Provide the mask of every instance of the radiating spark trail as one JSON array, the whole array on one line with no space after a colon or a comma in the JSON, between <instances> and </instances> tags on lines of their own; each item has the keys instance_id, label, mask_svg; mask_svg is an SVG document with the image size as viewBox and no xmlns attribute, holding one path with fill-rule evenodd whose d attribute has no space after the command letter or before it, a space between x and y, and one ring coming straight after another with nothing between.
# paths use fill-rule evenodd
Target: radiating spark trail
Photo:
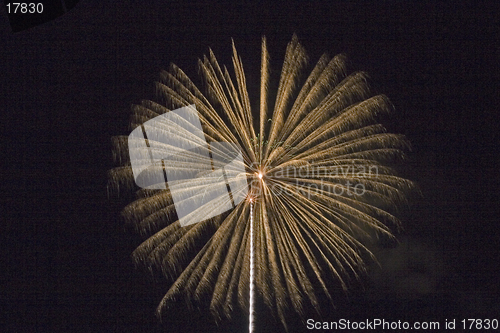
<instances>
[{"instance_id":1,"label":"radiating spark trail","mask_svg":"<svg viewBox=\"0 0 500 333\"><path fill-rule=\"evenodd\" d=\"M254 308L253 310L254 304L254 266L254 249L253 226L253 199L250 199L250 294L249 317L249 333L253 333L253 326L254 316L253 317Z\"/></svg>"}]
</instances>

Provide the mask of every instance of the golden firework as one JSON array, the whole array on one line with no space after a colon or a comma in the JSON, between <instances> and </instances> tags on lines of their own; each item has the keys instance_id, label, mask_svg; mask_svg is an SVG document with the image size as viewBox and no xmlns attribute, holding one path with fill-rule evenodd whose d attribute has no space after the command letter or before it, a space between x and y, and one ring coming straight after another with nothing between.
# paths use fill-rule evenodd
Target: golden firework
<instances>
[{"instance_id":1,"label":"golden firework","mask_svg":"<svg viewBox=\"0 0 500 333\"><path fill-rule=\"evenodd\" d=\"M158 307L158 313L178 298L183 297L195 302L209 297L211 312L218 317L229 316L236 304L247 310L250 272L250 208L253 204L254 234L255 292L264 303L278 314L285 327L288 309L302 314L305 306L312 306L319 310L318 294L323 293L331 299L331 276L346 290L348 278L356 277L363 270L365 258L372 256L363 241L376 236L393 237L389 226L398 226L398 219L390 212L405 200L405 193L413 186L411 182L395 175L389 165L396 158L402 157L407 144L403 136L386 133L384 127L376 123L376 116L392 109L386 96L369 94L366 73L358 72L346 75L345 56L322 56L304 80L300 80L307 67L307 55L295 35L287 47L276 94L269 93L269 58L265 37L262 41L260 96L259 109L252 112L243 65L233 43L233 76L225 66L221 67L212 51L198 63L206 94L202 92L181 69L172 64L157 84L158 102L146 101L133 107L132 129L159 115L193 103L198 111L207 141L224 141L236 144L241 148L249 185L248 200L244 200L231 211L199 223L182 227L177 220L170 190L138 190L138 199L124 208L123 215L147 238L133 253L134 259L151 267L158 267L174 281ZM115 137L115 153L124 166L111 170L112 183L116 186L134 187L132 171L127 157L127 137ZM254 114L258 114L259 121L254 121Z\"/></svg>"}]
</instances>

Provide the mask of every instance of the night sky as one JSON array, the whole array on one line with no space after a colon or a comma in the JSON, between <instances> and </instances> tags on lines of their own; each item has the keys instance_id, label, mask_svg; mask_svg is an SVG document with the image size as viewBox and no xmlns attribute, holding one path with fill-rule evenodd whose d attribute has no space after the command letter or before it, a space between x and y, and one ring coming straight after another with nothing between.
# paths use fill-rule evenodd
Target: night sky
<instances>
[{"instance_id":1,"label":"night sky","mask_svg":"<svg viewBox=\"0 0 500 333\"><path fill-rule=\"evenodd\" d=\"M368 72L374 92L386 94L395 106L394 113L380 120L391 132L405 134L413 146L405 163L398 166L400 174L416 182L420 190L399 213L405 230L398 236L399 246L375 247L382 268L372 264L362 290L355 286L347 299L340 295L336 309L326 307L321 315L307 314L316 320L373 319L420 321L475 318L500 320L499 260L500 254L498 139L500 100L500 6L494 1L471 4L398 1L316 1L298 2L218 1L83 1L56 20L13 34L5 10L0 14L0 131L1 141L0 256L0 332L246 332L247 314L235 312L233 320L215 324L205 309L190 309L181 303L160 325L154 311L170 283L133 266L130 254L142 239L121 220L120 211L134 196L128 193L107 197L108 170L115 166L112 159L111 136L129 134L130 105L154 97L154 83L161 69L174 62L193 78L197 76L196 61L212 47L220 62L230 65L232 37L243 60L252 99L257 100L261 36L267 36L272 68L279 73L287 43L295 32L314 64L323 52L348 55L350 71L360 70ZM282 328L265 308L256 309L258 332L280 332ZM290 318L292 332L308 332L306 325L296 318Z\"/></svg>"}]
</instances>

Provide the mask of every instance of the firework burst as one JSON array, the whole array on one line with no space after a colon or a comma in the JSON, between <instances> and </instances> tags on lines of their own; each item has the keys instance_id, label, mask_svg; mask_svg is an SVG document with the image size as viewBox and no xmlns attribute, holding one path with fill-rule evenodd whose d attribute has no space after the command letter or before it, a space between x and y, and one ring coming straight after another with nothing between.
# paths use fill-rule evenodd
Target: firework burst
<instances>
[{"instance_id":1,"label":"firework burst","mask_svg":"<svg viewBox=\"0 0 500 333\"><path fill-rule=\"evenodd\" d=\"M269 58L265 37L262 42L260 96L260 107L252 113L242 61L233 45L233 76L225 67L221 67L212 51L199 62L199 69L206 92L202 92L183 71L174 65L162 73L157 88L159 98L158 102L146 101L133 107L132 129L157 116L181 107L195 104L207 141L223 141L237 144L241 149L249 185L247 198L230 211L199 223L183 227L178 223L171 191L142 189L137 192L138 198L124 209L123 215L147 238L133 253L135 260L151 267L158 267L174 281L158 307L159 315L169 304L182 297L194 302L209 299L211 312L217 317L229 316L235 305L247 310L249 302L251 259L255 266L253 293L277 314L285 327L289 310L302 314L305 307L313 306L319 312L318 296L322 293L331 300L332 279L347 290L349 278L358 277L371 253L364 244L367 239L382 236L393 237L390 228L399 226L398 219L390 212L405 200L405 194L412 186L411 182L395 175L389 165L396 158L401 158L407 144L402 136L386 133L384 127L376 123L375 117L392 109L388 99L383 95L371 96L365 74L361 72L346 75L345 56L340 55L330 58L324 54L306 76L307 55L295 36L287 47L277 91L269 92ZM135 187L127 149L127 137L115 137L115 156L124 166L113 169L110 174L115 187ZM253 228L249 222L252 210ZM258 115L259 121L254 121L254 114Z\"/></svg>"}]
</instances>

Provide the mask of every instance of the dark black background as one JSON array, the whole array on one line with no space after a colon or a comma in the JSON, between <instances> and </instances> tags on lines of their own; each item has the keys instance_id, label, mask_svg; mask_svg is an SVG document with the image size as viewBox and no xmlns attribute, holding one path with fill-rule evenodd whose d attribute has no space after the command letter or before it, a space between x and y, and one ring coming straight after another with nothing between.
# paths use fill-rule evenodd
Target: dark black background
<instances>
[{"instance_id":1,"label":"dark black background","mask_svg":"<svg viewBox=\"0 0 500 333\"><path fill-rule=\"evenodd\" d=\"M75 8L53 21L13 34L5 12L0 21L0 115L2 166L0 226L1 267L0 310L3 316L0 327L1 332L144 332L247 331L246 315L236 312L233 320L215 325L203 308L190 310L180 304L161 326L153 313L168 284L153 281L146 273L135 269L129 255L141 239L125 227L118 213L131 197L107 198L107 172L112 166L110 138L115 135L128 135L129 105L152 96L159 71L173 61L191 76L196 76L196 62L211 46L221 62L230 65L231 36L243 60L250 88L258 86L261 36L266 34L274 70L278 73L286 45L295 31L314 63L323 52L348 54L351 69L368 71L375 91L388 95L395 106L395 112L383 122L391 132L404 133L414 147L401 173L418 183L423 196L414 198L410 209L401 213L405 230L400 236L401 245L394 249L377 250L383 270L372 267L365 292L354 292L335 309L325 309L324 320L380 318L417 321L474 318L500 318L499 286L498 141L500 32L499 7L495 1L474 3L383 1L292 2L96 1L81 1ZM265 309L258 309L257 324L261 332L282 330ZM306 325L291 317L292 331L307 331Z\"/></svg>"}]
</instances>

